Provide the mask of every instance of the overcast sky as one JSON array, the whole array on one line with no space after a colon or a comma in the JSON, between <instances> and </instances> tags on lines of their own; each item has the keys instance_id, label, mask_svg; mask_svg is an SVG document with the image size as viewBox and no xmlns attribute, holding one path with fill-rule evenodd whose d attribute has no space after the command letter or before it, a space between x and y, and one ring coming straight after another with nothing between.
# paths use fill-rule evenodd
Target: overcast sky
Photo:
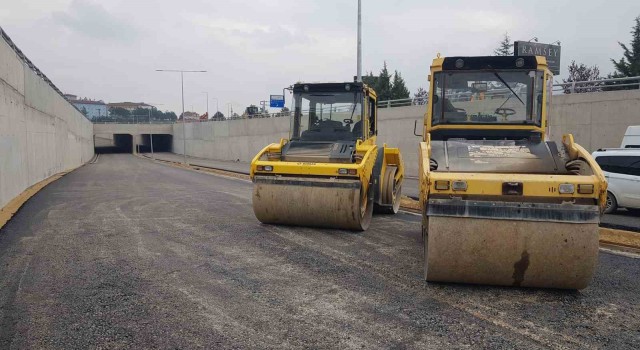
<instances>
[{"instance_id":1,"label":"overcast sky","mask_svg":"<svg viewBox=\"0 0 640 350\"><path fill-rule=\"evenodd\" d=\"M350 81L356 72L356 0L186 0L174 1L128 0L0 0L0 24L27 56L64 92L109 102L134 101L162 104L159 108L180 112L180 74L155 72L155 69L178 69L207 70L207 73L185 75L185 109L204 113L206 106L205 90L209 92L211 114L216 110L214 98L219 98L219 108L226 114L228 102L239 114L250 103L256 104L297 81ZM513 40L530 40L533 36L546 43L561 40L563 75L571 60L598 66L604 75L612 71L611 58L620 58L622 53L617 41L630 42L633 19L640 14L640 0L546 0L524 1L502 0L456 0L438 1L416 0L363 0L363 64L366 71L378 72L385 60L391 70L400 70L412 93L420 86L425 86L430 63L437 53L444 55L489 55L507 31Z\"/></svg>"}]
</instances>

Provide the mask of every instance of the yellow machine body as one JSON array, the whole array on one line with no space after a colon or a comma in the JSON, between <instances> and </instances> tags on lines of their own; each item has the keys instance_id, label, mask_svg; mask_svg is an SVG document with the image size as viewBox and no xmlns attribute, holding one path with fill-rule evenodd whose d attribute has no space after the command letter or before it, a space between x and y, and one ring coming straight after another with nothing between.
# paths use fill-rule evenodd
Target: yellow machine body
<instances>
[{"instance_id":1,"label":"yellow machine body","mask_svg":"<svg viewBox=\"0 0 640 350\"><path fill-rule=\"evenodd\" d=\"M377 97L374 90L361 83L335 83L303 84L293 85L293 96L294 102L291 138L269 145L259 152L252 161L250 175L254 184L253 205L255 215L262 223L335 228L353 230L367 230L375 207L383 212L396 213L399 208L404 167L399 149L377 145Z\"/></svg>"},{"instance_id":2,"label":"yellow machine body","mask_svg":"<svg viewBox=\"0 0 640 350\"><path fill-rule=\"evenodd\" d=\"M606 200L606 181L600 168L587 151L576 143L571 135L564 135L560 144L547 139L546 127L551 94L552 76L543 57L438 57L431 66L429 103L424 121L424 138L420 145L420 199L422 207L425 254L425 277L427 281L487 284L512 286L581 289L590 283L597 264L599 219Z\"/></svg>"}]
</instances>

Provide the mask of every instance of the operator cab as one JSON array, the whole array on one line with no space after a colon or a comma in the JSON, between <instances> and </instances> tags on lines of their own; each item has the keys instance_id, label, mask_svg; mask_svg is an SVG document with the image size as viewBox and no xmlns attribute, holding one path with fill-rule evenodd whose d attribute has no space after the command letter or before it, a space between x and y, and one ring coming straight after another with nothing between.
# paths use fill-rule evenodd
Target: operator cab
<instances>
[{"instance_id":1,"label":"operator cab","mask_svg":"<svg viewBox=\"0 0 640 350\"><path fill-rule=\"evenodd\" d=\"M298 83L293 86L293 112L290 140L284 147L282 151L282 160L291 161L340 162L351 163L355 162L354 156L357 140L366 141L376 134L375 124L376 98L375 93L362 83L354 82L345 83L320 83L310 84Z\"/></svg>"},{"instance_id":2,"label":"operator cab","mask_svg":"<svg viewBox=\"0 0 640 350\"><path fill-rule=\"evenodd\" d=\"M529 57L489 56L487 57L450 57L435 60L434 65L437 71L433 73L431 85L432 91L427 129L433 140L445 140L451 138L480 139L511 139L532 138L543 139L546 117L545 96L547 92L546 82L550 80L551 75L547 68L545 58Z\"/></svg>"}]
</instances>

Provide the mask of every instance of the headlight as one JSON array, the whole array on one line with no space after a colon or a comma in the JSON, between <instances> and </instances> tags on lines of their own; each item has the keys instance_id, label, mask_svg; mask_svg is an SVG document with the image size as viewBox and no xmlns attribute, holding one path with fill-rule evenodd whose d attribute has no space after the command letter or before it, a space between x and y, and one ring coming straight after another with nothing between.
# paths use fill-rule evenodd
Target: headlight
<instances>
[{"instance_id":1,"label":"headlight","mask_svg":"<svg viewBox=\"0 0 640 350\"><path fill-rule=\"evenodd\" d=\"M264 166L264 171L268 171L269 172L273 171L273 166L267 165L268 166Z\"/></svg>"},{"instance_id":2,"label":"headlight","mask_svg":"<svg viewBox=\"0 0 640 350\"><path fill-rule=\"evenodd\" d=\"M435 181L435 189L438 190L448 190L450 185L450 183L449 181L445 181L439 180L440 181Z\"/></svg>"},{"instance_id":3,"label":"headlight","mask_svg":"<svg viewBox=\"0 0 640 350\"><path fill-rule=\"evenodd\" d=\"M560 184L559 187L559 193L562 194L573 194L575 191L575 185L573 184Z\"/></svg>"},{"instance_id":4,"label":"headlight","mask_svg":"<svg viewBox=\"0 0 640 350\"><path fill-rule=\"evenodd\" d=\"M351 169L341 168L337 170L340 175L355 175L357 174L357 170L355 169Z\"/></svg>"},{"instance_id":5,"label":"headlight","mask_svg":"<svg viewBox=\"0 0 640 350\"><path fill-rule=\"evenodd\" d=\"M453 191L466 191L468 187L466 181L455 181L452 183L452 187Z\"/></svg>"}]
</instances>

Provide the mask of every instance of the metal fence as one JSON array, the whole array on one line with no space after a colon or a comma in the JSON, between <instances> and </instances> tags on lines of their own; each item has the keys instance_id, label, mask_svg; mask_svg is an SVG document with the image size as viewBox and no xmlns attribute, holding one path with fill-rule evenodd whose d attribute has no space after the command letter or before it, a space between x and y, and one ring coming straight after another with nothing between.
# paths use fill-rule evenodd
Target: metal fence
<instances>
[{"instance_id":1,"label":"metal fence","mask_svg":"<svg viewBox=\"0 0 640 350\"><path fill-rule=\"evenodd\" d=\"M561 92L565 94L588 92L598 92L611 90L626 87L635 87L640 88L640 76L634 76L636 77L613 78L587 81L583 81L563 83L557 83L553 85L554 89L554 92Z\"/></svg>"}]
</instances>

